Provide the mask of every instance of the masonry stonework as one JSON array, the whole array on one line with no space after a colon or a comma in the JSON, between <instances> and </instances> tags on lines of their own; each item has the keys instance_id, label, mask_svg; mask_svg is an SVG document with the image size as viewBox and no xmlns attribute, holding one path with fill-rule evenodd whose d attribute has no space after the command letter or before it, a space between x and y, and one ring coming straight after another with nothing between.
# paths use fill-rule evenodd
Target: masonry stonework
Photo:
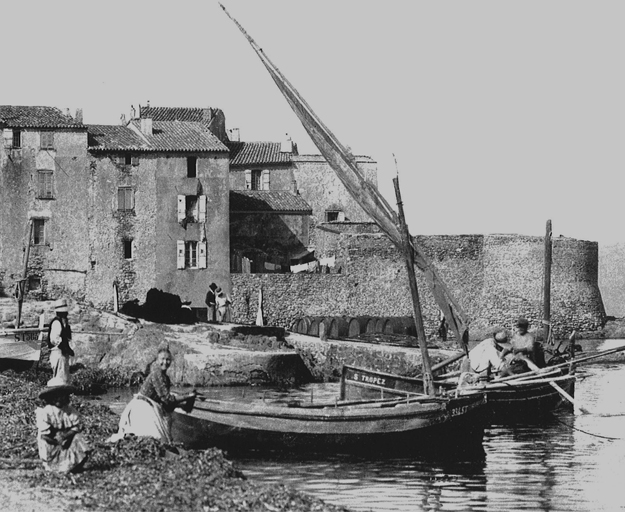
<instances>
[{"instance_id":1,"label":"masonry stonework","mask_svg":"<svg viewBox=\"0 0 625 512\"><path fill-rule=\"evenodd\" d=\"M269 324L289 327L294 319L304 316L404 316L412 314L412 304L408 288L404 261L398 250L381 234L342 234L336 246L336 266L333 274L233 275L233 321L246 323L255 321L258 302L258 291L262 286L264 315ZM540 328L542 318L543 238L510 235L420 236L415 240L432 262L471 322L470 329L483 330L497 325L512 329L517 316L527 316L534 329ZM596 243L559 237L553 241L552 292L552 320L556 337L568 336L572 330L589 331L599 329L605 321L605 313L597 282L597 265L598 251ZM422 274L418 272L417 277L427 335L434 337L438 324L439 312Z\"/></svg>"}]
</instances>

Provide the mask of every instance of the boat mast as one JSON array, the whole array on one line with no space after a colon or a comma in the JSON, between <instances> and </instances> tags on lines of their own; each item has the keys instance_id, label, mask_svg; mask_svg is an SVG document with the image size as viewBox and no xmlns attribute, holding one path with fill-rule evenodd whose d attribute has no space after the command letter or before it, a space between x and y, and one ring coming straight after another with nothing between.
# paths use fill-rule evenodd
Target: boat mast
<instances>
[{"instance_id":1,"label":"boat mast","mask_svg":"<svg viewBox=\"0 0 625 512\"><path fill-rule=\"evenodd\" d=\"M393 180L398 209L398 214L403 244L403 249L413 305L413 315L416 327L418 342L421 350L423 370L423 374L424 392L429 395L435 395L435 390L433 384L433 376L428 352L419 296L417 283L414 268L414 258L410 243L410 234L405 219L402 200L399 185L399 178L395 177Z\"/></svg>"},{"instance_id":2,"label":"boat mast","mask_svg":"<svg viewBox=\"0 0 625 512\"><path fill-rule=\"evenodd\" d=\"M551 344L553 343L552 336L551 313L550 307L551 285L552 242L552 225L551 220L547 220L546 227L546 232L544 242L544 279L543 288L544 292L543 301L543 321L544 339L545 343Z\"/></svg>"},{"instance_id":3,"label":"boat mast","mask_svg":"<svg viewBox=\"0 0 625 512\"><path fill-rule=\"evenodd\" d=\"M351 152L341 144L336 137L317 116L295 88L269 59L263 51L242 27L239 22L230 15L224 6L220 3L222 9L246 38L260 59L316 146L332 168L347 190L369 216L399 249L403 250L395 212L376 187L365 179ZM454 333L457 341L468 354L468 318L436 270L418 246L409 240L415 264L423 272L428 287Z\"/></svg>"}]
</instances>

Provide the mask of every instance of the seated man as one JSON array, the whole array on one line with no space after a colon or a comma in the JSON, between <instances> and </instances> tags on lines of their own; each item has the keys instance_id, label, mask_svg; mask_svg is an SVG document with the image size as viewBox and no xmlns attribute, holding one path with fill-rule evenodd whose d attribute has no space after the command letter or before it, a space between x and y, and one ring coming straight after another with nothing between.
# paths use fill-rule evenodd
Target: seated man
<instances>
[{"instance_id":1,"label":"seated man","mask_svg":"<svg viewBox=\"0 0 625 512\"><path fill-rule=\"evenodd\" d=\"M467 379L467 374L472 374L470 380L475 380L484 377L488 377L492 371L498 372L505 366L503 358L504 350L500 343L507 343L507 335L504 329L496 332L493 336L482 341L469 352L469 358L465 357L461 364L461 379Z\"/></svg>"},{"instance_id":2,"label":"seated man","mask_svg":"<svg viewBox=\"0 0 625 512\"><path fill-rule=\"evenodd\" d=\"M511 347L504 350L502 358L511 353L514 357L509 360L506 368L502 372L502 376L523 373L529 370L526 363L522 359L526 357L539 367L545 367L544 354L541 343L537 341L533 333L528 332L529 322L526 318L520 317L516 323L516 332L511 340Z\"/></svg>"}]
</instances>

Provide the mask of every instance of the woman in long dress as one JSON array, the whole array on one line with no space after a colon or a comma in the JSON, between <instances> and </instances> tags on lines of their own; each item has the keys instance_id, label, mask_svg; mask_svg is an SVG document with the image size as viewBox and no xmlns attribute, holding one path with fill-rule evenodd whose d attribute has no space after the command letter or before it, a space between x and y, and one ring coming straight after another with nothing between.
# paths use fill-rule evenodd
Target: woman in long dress
<instances>
[{"instance_id":1,"label":"woman in long dress","mask_svg":"<svg viewBox=\"0 0 625 512\"><path fill-rule=\"evenodd\" d=\"M173 440L171 432L171 414L176 407L181 407L189 412L192 408L196 395L195 391L187 395L179 396L171 392L171 381L166 373L172 362L172 355L168 349L164 348L158 351L156 361L152 363L150 373L142 385L139 391L128 404L121 415L118 432L109 438L108 442L115 442L121 439L127 434L133 434L140 437L151 437L159 439L167 444L171 444Z\"/></svg>"}]
</instances>

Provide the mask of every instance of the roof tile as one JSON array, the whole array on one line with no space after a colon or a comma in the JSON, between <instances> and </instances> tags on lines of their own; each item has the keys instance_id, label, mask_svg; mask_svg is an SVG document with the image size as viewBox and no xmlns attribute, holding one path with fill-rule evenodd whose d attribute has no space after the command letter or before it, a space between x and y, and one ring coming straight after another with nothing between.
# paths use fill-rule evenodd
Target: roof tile
<instances>
[{"instance_id":1,"label":"roof tile","mask_svg":"<svg viewBox=\"0 0 625 512\"><path fill-rule=\"evenodd\" d=\"M280 150L281 144L278 142L229 142L228 146L230 150L230 168L243 167L248 167L258 165L266 165L287 164L291 164L291 153L282 153Z\"/></svg>"},{"instance_id":2,"label":"roof tile","mask_svg":"<svg viewBox=\"0 0 625 512\"><path fill-rule=\"evenodd\" d=\"M40 106L22 106L0 105L0 124L12 128L84 128L84 125L75 121L70 115L63 114L60 109L54 107Z\"/></svg>"},{"instance_id":3,"label":"roof tile","mask_svg":"<svg viewBox=\"0 0 625 512\"><path fill-rule=\"evenodd\" d=\"M261 212L294 213L305 215L312 215L312 207L300 196L288 191L230 190L230 212L237 212L254 213Z\"/></svg>"}]
</instances>

